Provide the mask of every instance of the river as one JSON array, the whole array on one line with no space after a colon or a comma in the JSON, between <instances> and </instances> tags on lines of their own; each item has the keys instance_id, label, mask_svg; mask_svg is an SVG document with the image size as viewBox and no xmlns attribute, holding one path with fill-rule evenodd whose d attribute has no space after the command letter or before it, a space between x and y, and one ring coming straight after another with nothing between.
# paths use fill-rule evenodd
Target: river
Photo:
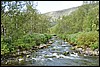
<instances>
[{"instance_id":1,"label":"river","mask_svg":"<svg viewBox=\"0 0 100 67\"><path fill-rule=\"evenodd\" d=\"M33 52L28 56L30 57L25 57L29 55L25 55L21 58L25 59L22 61L18 61L18 57L17 59L15 58L9 58L2 61L1 62L2 67L3 65L7 65L22 66L99 66L99 57L97 56L85 56L79 55L79 54L74 52L74 51L69 48L73 47L67 42L62 41L64 40L59 39L54 36L53 36L51 40L54 42L49 46L47 48L36 50L38 51ZM11 62L9 63L4 63L8 61L9 61ZM67 54L65 55L64 53L66 52Z\"/></svg>"}]
</instances>

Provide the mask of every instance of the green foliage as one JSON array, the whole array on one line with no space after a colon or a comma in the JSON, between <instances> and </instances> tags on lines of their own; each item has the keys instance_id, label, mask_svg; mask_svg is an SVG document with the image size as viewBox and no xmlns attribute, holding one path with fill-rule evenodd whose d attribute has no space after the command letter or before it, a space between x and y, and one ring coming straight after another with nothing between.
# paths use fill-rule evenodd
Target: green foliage
<instances>
[{"instance_id":1,"label":"green foliage","mask_svg":"<svg viewBox=\"0 0 100 67\"><path fill-rule=\"evenodd\" d=\"M81 32L73 34L71 34L67 37L68 41L68 42L73 43L78 45L76 46L83 46L92 47L90 48L95 49L99 47L98 42L99 44L99 35L97 31L93 32L95 31L90 31L92 32Z\"/></svg>"},{"instance_id":2,"label":"green foliage","mask_svg":"<svg viewBox=\"0 0 100 67\"><path fill-rule=\"evenodd\" d=\"M87 47L85 46L89 47L94 50L95 49L99 48L99 33L96 31L93 31L89 32L80 32L73 34L60 34L57 36L65 40L66 40L70 43L77 44L77 46L82 46Z\"/></svg>"},{"instance_id":3,"label":"green foliage","mask_svg":"<svg viewBox=\"0 0 100 67\"><path fill-rule=\"evenodd\" d=\"M19 45L20 46L24 49L25 48L29 49L33 46L36 46L37 44L37 46L43 43L46 43L48 40L49 38L50 40L51 36L50 34L44 34L32 33L34 34L29 34L25 35L22 37L13 42L12 43L10 39L6 39L0 38L2 39L1 42L1 46L2 46L1 50L1 54L3 54L16 51L16 49Z\"/></svg>"},{"instance_id":4,"label":"green foliage","mask_svg":"<svg viewBox=\"0 0 100 67\"><path fill-rule=\"evenodd\" d=\"M64 33L68 34L72 34L85 31L87 32L92 31L96 31L99 27L99 4L95 3L96 4L89 4L83 5L79 7L77 8L79 9L77 9L70 14L70 15L60 17L63 19L59 19L58 17L57 21L54 21L58 23L57 24L51 28L50 27L50 31L53 35L53 33L58 34L66 34Z\"/></svg>"},{"instance_id":5,"label":"green foliage","mask_svg":"<svg viewBox=\"0 0 100 67\"><path fill-rule=\"evenodd\" d=\"M96 43L91 44L90 47L92 50L97 49L99 46L99 42L94 42Z\"/></svg>"},{"instance_id":6,"label":"green foliage","mask_svg":"<svg viewBox=\"0 0 100 67\"><path fill-rule=\"evenodd\" d=\"M5 53L9 53L9 51L8 44L3 42L1 44L1 54L4 55ZM2 44L3 44L3 45L2 46Z\"/></svg>"},{"instance_id":7,"label":"green foliage","mask_svg":"<svg viewBox=\"0 0 100 67\"><path fill-rule=\"evenodd\" d=\"M1 43L2 48L1 49L3 54L6 53L16 51L16 49L19 45L20 46L23 48L31 48L32 46L39 45L42 43L46 43L47 41L51 36L47 34L44 35L43 33L47 33L48 31L49 26L50 28L50 24L49 17L46 16L38 13L37 9L34 7L36 7L34 3L31 1L25 1L25 2L23 1L2 1L2 5L0 6L2 6L1 21L2 22L1 29L2 30L1 33L2 37L1 39L2 45ZM20 9L21 11L24 5L25 7L25 4L27 9L24 9L21 13ZM4 10L6 7L7 5L8 9L7 7L8 11L5 12ZM23 2L23 4L21 3ZM7 3L9 4L6 4Z\"/></svg>"},{"instance_id":8,"label":"green foliage","mask_svg":"<svg viewBox=\"0 0 100 67\"><path fill-rule=\"evenodd\" d=\"M81 33L78 38L77 41L78 45L82 45L87 46L91 45L91 43L96 43L94 42L98 41L98 32L83 32L85 33Z\"/></svg>"}]
</instances>

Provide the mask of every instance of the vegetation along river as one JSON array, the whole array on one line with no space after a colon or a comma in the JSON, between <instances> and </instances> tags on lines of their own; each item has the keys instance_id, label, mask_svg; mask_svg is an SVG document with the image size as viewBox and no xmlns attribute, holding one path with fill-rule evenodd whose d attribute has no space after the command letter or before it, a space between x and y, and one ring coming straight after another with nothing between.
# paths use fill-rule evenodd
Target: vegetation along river
<instances>
[{"instance_id":1,"label":"vegetation along river","mask_svg":"<svg viewBox=\"0 0 100 67\"><path fill-rule=\"evenodd\" d=\"M14 57L13 59L13 57L3 60L1 60L1 65L7 65L22 66L99 66L99 57L97 56L84 56L80 55L73 50L69 49L72 47L68 42L64 42L64 41L58 38L55 37L57 36L53 36L52 39L49 40L53 42L50 46L46 47L48 48L40 49L38 50L33 52L29 55L25 55L20 58L18 57ZM7 63L8 62L10 63Z\"/></svg>"}]
</instances>

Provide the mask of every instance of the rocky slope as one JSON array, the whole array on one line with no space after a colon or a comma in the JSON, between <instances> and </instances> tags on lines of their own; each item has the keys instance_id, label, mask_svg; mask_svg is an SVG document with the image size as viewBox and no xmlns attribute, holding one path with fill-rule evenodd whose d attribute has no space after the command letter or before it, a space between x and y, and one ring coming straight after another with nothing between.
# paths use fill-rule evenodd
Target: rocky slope
<instances>
[{"instance_id":1,"label":"rocky slope","mask_svg":"<svg viewBox=\"0 0 100 67\"><path fill-rule=\"evenodd\" d=\"M70 13L74 11L79 7L72 7L72 8L60 10L58 11L54 11L46 13L44 13L44 14L53 18L54 19L56 19L60 17L60 16L72 14Z\"/></svg>"}]
</instances>

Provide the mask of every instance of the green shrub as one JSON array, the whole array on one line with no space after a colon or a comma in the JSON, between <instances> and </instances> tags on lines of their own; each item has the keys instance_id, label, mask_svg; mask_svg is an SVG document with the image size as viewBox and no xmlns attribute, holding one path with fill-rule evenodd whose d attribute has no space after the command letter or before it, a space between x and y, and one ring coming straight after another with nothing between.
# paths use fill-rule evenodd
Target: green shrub
<instances>
[{"instance_id":1,"label":"green shrub","mask_svg":"<svg viewBox=\"0 0 100 67\"><path fill-rule=\"evenodd\" d=\"M9 53L8 43L2 42L1 45L1 53L2 55L6 53Z\"/></svg>"},{"instance_id":2,"label":"green shrub","mask_svg":"<svg viewBox=\"0 0 100 67\"><path fill-rule=\"evenodd\" d=\"M93 50L99 48L99 42L94 42L96 43L91 43L90 48Z\"/></svg>"},{"instance_id":3,"label":"green shrub","mask_svg":"<svg viewBox=\"0 0 100 67\"><path fill-rule=\"evenodd\" d=\"M98 41L98 33L96 32L84 32L80 34L79 35L77 41L78 45L82 45L87 46L91 45L91 43L96 43L94 42Z\"/></svg>"},{"instance_id":4,"label":"green shrub","mask_svg":"<svg viewBox=\"0 0 100 67\"><path fill-rule=\"evenodd\" d=\"M2 36L1 41L1 54L3 54L11 52L15 52L16 51L18 46L20 46L20 47L29 49L30 48L33 46L39 45L47 42L49 38L50 40L51 36L50 34L42 34L34 33L32 34L28 34L23 36L19 39L18 39L13 42L12 42L11 38L5 38L5 40Z\"/></svg>"},{"instance_id":5,"label":"green shrub","mask_svg":"<svg viewBox=\"0 0 100 67\"><path fill-rule=\"evenodd\" d=\"M99 48L98 47L97 43L98 45L99 42L99 36L98 32L94 31L90 31L92 32L81 32L73 34L65 34L67 35L63 34L64 35L59 34L58 36L63 39L67 39L69 41L67 42L73 43L78 45L76 46L87 46L92 48L93 49Z\"/></svg>"}]
</instances>

